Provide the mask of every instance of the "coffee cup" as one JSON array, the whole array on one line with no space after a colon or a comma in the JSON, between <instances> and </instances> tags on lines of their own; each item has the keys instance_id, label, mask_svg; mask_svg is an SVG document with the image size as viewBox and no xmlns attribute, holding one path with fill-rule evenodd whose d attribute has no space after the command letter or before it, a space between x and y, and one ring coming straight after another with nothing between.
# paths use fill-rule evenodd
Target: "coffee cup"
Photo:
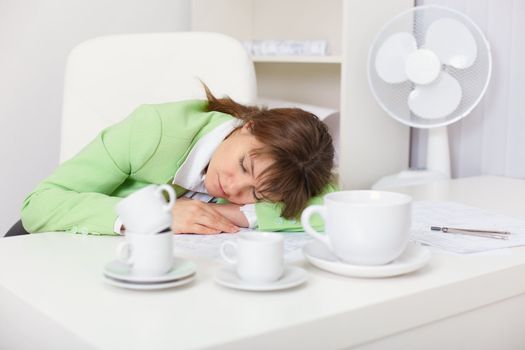
<instances>
[{"instance_id":1,"label":"coffee cup","mask_svg":"<svg viewBox=\"0 0 525 350\"><path fill-rule=\"evenodd\" d=\"M270 283L276 281L282 276L284 268L284 240L281 235L274 233L252 232L245 232L238 234L237 241L227 241L222 244L220 250L220 254L225 261L235 266L236 272L239 278L246 282L256 284ZM235 253L228 252L231 248Z\"/></svg>"},{"instance_id":2,"label":"coffee cup","mask_svg":"<svg viewBox=\"0 0 525 350\"><path fill-rule=\"evenodd\" d=\"M302 213L301 222L306 232L326 245L337 258L347 263L359 265L382 265L390 263L402 254L408 244L411 219L411 206L412 198L404 194L391 192L370 190L332 192L324 196L324 205L313 205L306 208ZM311 215L318 213L322 217L325 224L325 234L320 234L310 224Z\"/></svg>"},{"instance_id":3,"label":"coffee cup","mask_svg":"<svg viewBox=\"0 0 525 350\"><path fill-rule=\"evenodd\" d=\"M161 185L149 185L131 194L127 197L123 199L117 204L116 209L121 221L127 230L136 233L156 233L171 226L172 220L171 210L176 200L176 195L174 189L168 185L165 184ZM167 203L162 193L166 193L168 197Z\"/></svg>"},{"instance_id":4,"label":"coffee cup","mask_svg":"<svg viewBox=\"0 0 525 350\"><path fill-rule=\"evenodd\" d=\"M169 272L172 268L174 263L173 250L173 241L171 232L156 234L150 234L146 235L141 233L134 233L128 232L126 235L126 241L119 244L116 249L116 254L118 259L129 266L132 274L140 276L159 276Z\"/></svg>"}]
</instances>

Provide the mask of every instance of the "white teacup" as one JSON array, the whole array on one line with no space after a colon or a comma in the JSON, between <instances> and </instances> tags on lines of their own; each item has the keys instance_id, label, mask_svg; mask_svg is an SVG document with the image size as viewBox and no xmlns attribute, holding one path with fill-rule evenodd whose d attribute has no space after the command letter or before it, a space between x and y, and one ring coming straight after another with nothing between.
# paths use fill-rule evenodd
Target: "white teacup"
<instances>
[{"instance_id":1,"label":"white teacup","mask_svg":"<svg viewBox=\"0 0 525 350\"><path fill-rule=\"evenodd\" d=\"M284 240L282 236L274 233L252 232L244 232L239 234L236 241L226 241L221 245L220 252L224 260L231 264L235 265L237 274L241 280L255 284L270 283L276 281L282 276L284 268ZM234 249L236 254L231 256L227 251L228 246Z\"/></svg>"},{"instance_id":2,"label":"white teacup","mask_svg":"<svg viewBox=\"0 0 525 350\"><path fill-rule=\"evenodd\" d=\"M129 266L133 274L141 276L159 276L164 274L171 270L174 264L173 247L173 240L171 232L155 234L130 233L129 231L126 235L126 241L119 244L116 249L117 258Z\"/></svg>"},{"instance_id":3,"label":"white teacup","mask_svg":"<svg viewBox=\"0 0 525 350\"><path fill-rule=\"evenodd\" d=\"M406 247L409 239L409 231L411 223L411 207L412 197L399 193L371 190L361 191L342 191L330 193L324 196L324 205L314 205L307 208L303 211L301 218L302 225L308 234L321 241L341 260L348 263L360 265L381 265L386 264L394 260L402 254ZM310 217L315 213L320 214L325 222L325 235L319 234L310 224Z\"/></svg>"},{"instance_id":4,"label":"white teacup","mask_svg":"<svg viewBox=\"0 0 525 350\"><path fill-rule=\"evenodd\" d=\"M176 200L176 195L174 189L168 185L149 185L131 194L127 197L121 200L116 206L116 210L126 230L136 233L154 233L159 232L171 226L172 220L172 215L171 210ZM164 192L168 194L169 201L167 203L163 195Z\"/></svg>"}]
</instances>

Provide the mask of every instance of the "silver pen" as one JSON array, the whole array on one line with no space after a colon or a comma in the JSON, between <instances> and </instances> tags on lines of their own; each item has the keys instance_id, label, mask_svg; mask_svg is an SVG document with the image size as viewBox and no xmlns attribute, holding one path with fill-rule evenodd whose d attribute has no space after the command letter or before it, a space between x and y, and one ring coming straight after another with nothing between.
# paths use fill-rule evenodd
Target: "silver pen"
<instances>
[{"instance_id":1,"label":"silver pen","mask_svg":"<svg viewBox=\"0 0 525 350\"><path fill-rule=\"evenodd\" d=\"M486 230L476 229L471 229L459 228L447 227L431 226L431 231L440 231L446 233L455 233L459 234L472 235L482 237L500 239L508 239L511 233L508 231Z\"/></svg>"}]
</instances>

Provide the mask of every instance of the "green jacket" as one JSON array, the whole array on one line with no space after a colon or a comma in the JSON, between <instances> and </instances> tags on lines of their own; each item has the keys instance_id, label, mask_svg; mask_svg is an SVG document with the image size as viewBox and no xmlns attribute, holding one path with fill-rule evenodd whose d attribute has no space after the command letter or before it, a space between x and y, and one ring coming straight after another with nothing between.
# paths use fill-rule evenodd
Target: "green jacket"
<instances>
[{"instance_id":1,"label":"green jacket","mask_svg":"<svg viewBox=\"0 0 525 350\"><path fill-rule=\"evenodd\" d=\"M89 144L74 157L62 164L25 199L22 211L22 222L25 229L30 232L59 231L69 231L74 233L115 234L113 230L117 215L115 208L117 202L131 193L149 184L161 184L170 183L177 170L182 164L197 141L204 135L217 126L234 117L220 112L204 112L207 102L194 100L155 105L144 105L139 107L128 117L121 122L104 130ZM262 202L256 204L256 212L259 231L303 231L300 222L293 220L286 220L280 217L281 205ZM178 197L185 193L186 189L174 185ZM322 198L313 198L311 203L319 203ZM319 226L321 222L314 220L312 224ZM326 191L331 191L335 187L329 186Z\"/></svg>"}]
</instances>

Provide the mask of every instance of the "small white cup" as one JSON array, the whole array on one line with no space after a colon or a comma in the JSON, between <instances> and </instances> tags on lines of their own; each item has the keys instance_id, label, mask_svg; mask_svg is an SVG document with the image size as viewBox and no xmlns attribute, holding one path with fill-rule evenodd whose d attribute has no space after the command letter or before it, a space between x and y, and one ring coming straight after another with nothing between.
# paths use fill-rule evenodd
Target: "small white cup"
<instances>
[{"instance_id":1,"label":"small white cup","mask_svg":"<svg viewBox=\"0 0 525 350\"><path fill-rule=\"evenodd\" d=\"M240 279L249 283L257 284L270 283L276 281L282 276L284 268L284 249L283 238L281 235L273 233L251 232L244 232L239 234L236 241L227 241L222 244L220 250L220 254L225 261L231 264L235 265L237 274ZM228 247L233 248L235 255L229 255L226 251Z\"/></svg>"},{"instance_id":2,"label":"small white cup","mask_svg":"<svg viewBox=\"0 0 525 350\"><path fill-rule=\"evenodd\" d=\"M330 193L324 196L324 205L312 205L304 210L301 217L301 222L306 232L315 238L321 241L341 260L348 263L360 265L381 265L389 263L399 257L406 248L409 238L409 231L411 223L411 207L412 197L399 193L370 190L362 191L342 191ZM320 214L325 222L325 235L319 234L310 224L310 217L315 213Z\"/></svg>"},{"instance_id":3,"label":"small white cup","mask_svg":"<svg viewBox=\"0 0 525 350\"><path fill-rule=\"evenodd\" d=\"M174 264L173 247L173 241L171 232L156 234L128 233L126 235L126 241L119 244L116 249L116 254L118 259L128 265L134 275L143 276L159 276L164 274L171 270Z\"/></svg>"},{"instance_id":4,"label":"small white cup","mask_svg":"<svg viewBox=\"0 0 525 350\"><path fill-rule=\"evenodd\" d=\"M149 185L131 194L127 197L121 200L116 206L116 210L126 230L135 233L156 233L161 231L166 228L171 226L172 220L171 210L176 200L176 195L174 189L168 185ZM163 192L167 193L169 198L168 202L164 199Z\"/></svg>"}]
</instances>

